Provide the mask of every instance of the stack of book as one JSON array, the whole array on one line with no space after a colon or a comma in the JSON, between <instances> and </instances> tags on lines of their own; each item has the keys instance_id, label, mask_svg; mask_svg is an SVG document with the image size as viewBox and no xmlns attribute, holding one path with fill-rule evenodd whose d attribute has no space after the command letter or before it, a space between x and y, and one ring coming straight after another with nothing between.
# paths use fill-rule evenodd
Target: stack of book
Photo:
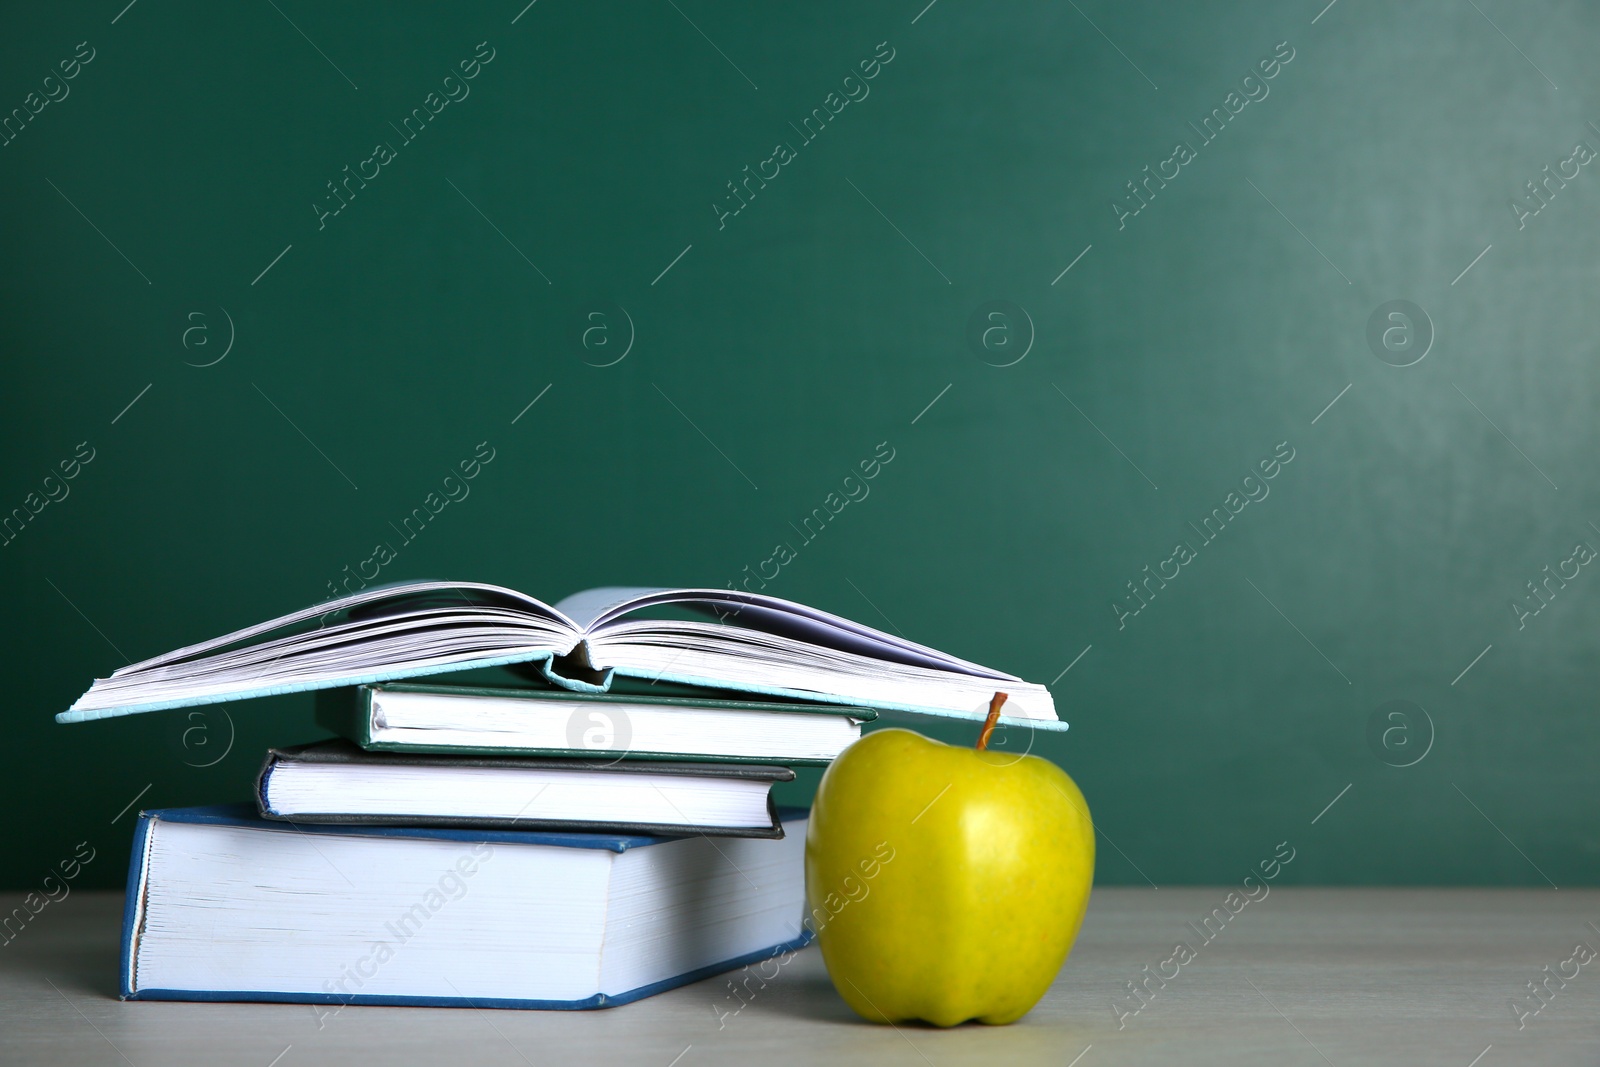
<instances>
[{"instance_id":1,"label":"stack of book","mask_svg":"<svg viewBox=\"0 0 1600 1067\"><path fill-rule=\"evenodd\" d=\"M616 1005L806 944L803 862L806 811L776 806L772 786L835 757L883 710L981 720L993 691L1005 689L1010 723L1063 730L1046 689L791 601L727 590L592 590L550 606L509 589L471 583L415 582L366 591L124 668L94 684L60 722L316 689L318 721L339 739L269 751L256 786L256 805L142 811L129 875L121 986L125 998L568 1008ZM484 688L403 680L512 663L537 667L540 687ZM724 692L725 696L630 695L660 681ZM763 702L724 698L735 693L763 695Z\"/></svg>"}]
</instances>

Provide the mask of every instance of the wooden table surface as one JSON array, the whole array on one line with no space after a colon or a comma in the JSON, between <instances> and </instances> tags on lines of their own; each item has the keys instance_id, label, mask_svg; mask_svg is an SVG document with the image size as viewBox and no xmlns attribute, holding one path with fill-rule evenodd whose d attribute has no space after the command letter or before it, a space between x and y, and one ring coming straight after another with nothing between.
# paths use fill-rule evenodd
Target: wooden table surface
<instances>
[{"instance_id":1,"label":"wooden table surface","mask_svg":"<svg viewBox=\"0 0 1600 1067\"><path fill-rule=\"evenodd\" d=\"M893 1028L860 1022L834 993L815 948L802 953L740 1010L720 977L616 1009L587 1012L351 1007L319 1024L316 1010L301 1005L123 1003L115 998L121 894L79 892L49 907L0 952L0 1064L291 1067L313 1064L627 1064L648 1067L791 1063L958 1064L1105 1067L1117 1064L1335 1065L1400 1064L1411 1066L1600 1065L1600 959L1560 983L1579 942L1599 950L1600 890L1271 889L1269 897L1247 906L1208 944L1187 927L1221 905L1226 888L1097 889L1078 944L1050 993L1030 1015L1011 1027ZM1113 1002L1132 1008L1125 984L1169 957L1180 939L1199 951L1138 1013L1118 1019ZM1526 982L1547 978L1544 1007L1535 1015ZM1528 1007L1520 1029L1510 1004L1516 998ZM20 898L0 899L0 915Z\"/></svg>"}]
</instances>

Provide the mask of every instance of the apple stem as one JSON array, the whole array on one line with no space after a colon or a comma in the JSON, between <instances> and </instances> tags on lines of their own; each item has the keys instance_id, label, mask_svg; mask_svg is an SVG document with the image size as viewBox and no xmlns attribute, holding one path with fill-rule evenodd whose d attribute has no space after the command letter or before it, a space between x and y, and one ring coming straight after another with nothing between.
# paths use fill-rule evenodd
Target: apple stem
<instances>
[{"instance_id":1,"label":"apple stem","mask_svg":"<svg viewBox=\"0 0 1600 1067\"><path fill-rule=\"evenodd\" d=\"M999 717L1002 706L1007 699L1007 694L1003 692L996 692L990 703L989 711L975 746L977 751L984 751L987 747Z\"/></svg>"}]
</instances>

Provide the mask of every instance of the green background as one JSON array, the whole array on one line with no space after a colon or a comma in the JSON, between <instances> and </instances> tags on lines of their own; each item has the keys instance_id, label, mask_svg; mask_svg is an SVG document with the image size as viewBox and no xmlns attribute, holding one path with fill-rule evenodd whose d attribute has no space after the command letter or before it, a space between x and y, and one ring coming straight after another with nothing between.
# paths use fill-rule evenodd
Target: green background
<instances>
[{"instance_id":1,"label":"green background","mask_svg":"<svg viewBox=\"0 0 1600 1067\"><path fill-rule=\"evenodd\" d=\"M1232 882L1286 839L1298 850L1287 881L1562 885L1600 881L1594 703L1600 580L1586 568L1520 629L1511 602L1583 540L1597 546L1594 175L1588 166L1520 229L1509 200L1594 130L1596 10L1581 3L1151 3L806 5L512 3L481 5L110 3L13 7L0 46L0 108L17 107L85 39L96 56L0 155L4 231L3 510L17 507L85 440L96 458L4 548L6 735L0 769L10 822L0 885L31 888L82 839L99 848L80 884L120 885L133 818L122 809L244 799L265 746L316 737L309 695L62 727L50 718L115 667L316 601L484 440L496 458L383 574L503 582L550 599L600 583L724 585L764 559L882 441L896 458L767 588L1052 686L1069 734L1031 739L1078 780L1098 817L1102 883ZM1111 605L1283 441L1295 460L1124 629ZM495 58L325 229L312 207L484 40ZM895 58L722 229L714 204L886 40ZM1437 334L1424 360L1402 369L1377 358L1366 339L1368 316L1394 298L1421 304ZM1295 56L1209 146L1190 129L1285 40ZM1122 229L1112 202L1183 138L1199 155ZM987 349L967 339L973 313L997 299L1019 306ZM1369 740L1370 718L1392 700L1412 703L1386 744Z\"/></svg>"}]
</instances>

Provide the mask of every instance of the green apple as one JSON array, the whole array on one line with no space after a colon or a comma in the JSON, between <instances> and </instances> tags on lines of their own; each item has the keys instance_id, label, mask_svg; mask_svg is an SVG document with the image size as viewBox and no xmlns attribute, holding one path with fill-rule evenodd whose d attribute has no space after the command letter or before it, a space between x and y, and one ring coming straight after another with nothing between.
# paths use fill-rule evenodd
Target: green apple
<instances>
[{"instance_id":1,"label":"green apple","mask_svg":"<svg viewBox=\"0 0 1600 1067\"><path fill-rule=\"evenodd\" d=\"M1094 828L1083 796L1069 776L1045 758L988 751L985 747L1004 696L998 693L977 749L949 746L905 729L876 730L847 748L824 773L813 803L805 850L809 926L816 932L828 972L839 994L860 1016L878 1023L917 1020L949 1027L973 1019L990 1024L1009 1024L1027 1013L1045 993L1068 955L1085 913L1093 877Z\"/></svg>"}]
</instances>

